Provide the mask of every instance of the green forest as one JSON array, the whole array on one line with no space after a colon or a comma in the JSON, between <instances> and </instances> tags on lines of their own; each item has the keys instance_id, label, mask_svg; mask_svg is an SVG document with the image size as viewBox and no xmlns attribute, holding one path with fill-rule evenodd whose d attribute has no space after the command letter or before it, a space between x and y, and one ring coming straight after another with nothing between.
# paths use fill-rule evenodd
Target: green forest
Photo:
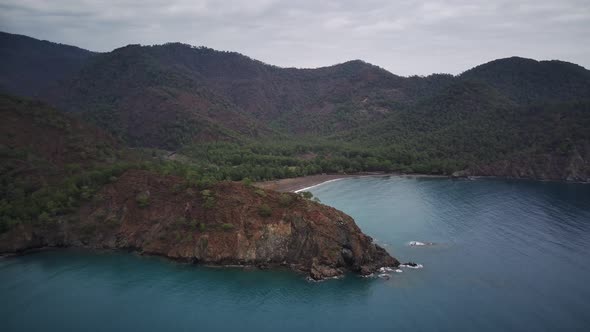
<instances>
[{"instance_id":1,"label":"green forest","mask_svg":"<svg viewBox=\"0 0 590 332\"><path fill-rule=\"evenodd\" d=\"M116 180L127 169L143 169L156 173L182 177L188 185L208 188L220 181L243 181L247 183L325 173L351 174L365 172L483 175L565 181L590 182L590 70L563 61L540 61L515 57L491 61L457 75L435 74L428 76L400 77L376 66L357 60L317 69L282 68L265 64L240 54L175 43L150 46L131 45L102 54L22 36L0 33L2 68L0 104L0 231L4 231L19 224L62 220L78 209L84 202L93 199L102 186ZM39 67L57 67L41 74L29 68L30 62ZM41 54L51 54L52 64Z\"/></svg>"}]
</instances>

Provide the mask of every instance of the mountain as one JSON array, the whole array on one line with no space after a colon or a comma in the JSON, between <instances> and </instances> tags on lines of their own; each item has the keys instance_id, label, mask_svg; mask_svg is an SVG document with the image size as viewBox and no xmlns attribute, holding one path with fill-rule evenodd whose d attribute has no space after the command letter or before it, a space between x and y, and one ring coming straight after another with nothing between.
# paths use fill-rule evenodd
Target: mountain
<instances>
[{"instance_id":1,"label":"mountain","mask_svg":"<svg viewBox=\"0 0 590 332\"><path fill-rule=\"evenodd\" d=\"M578 65L560 61L540 61L515 57L495 60L468 70L460 75L437 74L424 77L401 77L359 60L313 69L282 68L266 64L235 52L224 52L177 43L150 46L130 45L112 51L86 57L79 69L66 78L52 82L39 96L48 103L104 129L127 146L171 150L178 152L172 157L187 162L205 178L218 180L251 178L257 180L329 172L387 171L453 174L497 175L549 179L587 181L589 177L587 146L588 137L584 127L588 122L587 104L590 99L590 71ZM25 48L15 48L14 53L31 53ZM46 43L30 39L31 44Z\"/></svg>"},{"instance_id":2,"label":"mountain","mask_svg":"<svg viewBox=\"0 0 590 332\"><path fill-rule=\"evenodd\" d=\"M121 147L119 143L103 130L87 124L76 118L56 110L41 102L7 95L0 95L0 216L0 233L14 226L25 222L30 223L69 213L76 209L80 201L92 193L94 184L107 182L111 175L112 167L119 158ZM106 172L96 172L98 168Z\"/></svg>"},{"instance_id":3,"label":"mountain","mask_svg":"<svg viewBox=\"0 0 590 332\"><path fill-rule=\"evenodd\" d=\"M366 101L386 81L396 82L399 78L371 65L357 61L315 70L282 69L264 64L236 53L220 52L205 48L195 48L180 43L146 47L131 45L99 56L88 64L77 77L63 84L46 96L46 100L68 111L91 113L97 123L107 126L116 123L123 128L108 128L133 145L175 148L195 140L244 138L259 138L277 130L287 133L318 134L348 128L383 117L390 110ZM389 99L401 99L400 93L392 90L385 84L385 92L379 96L390 95ZM358 111L353 105L368 104ZM351 96L350 90L360 90Z\"/></svg>"},{"instance_id":4,"label":"mountain","mask_svg":"<svg viewBox=\"0 0 590 332\"><path fill-rule=\"evenodd\" d=\"M128 46L109 53L96 56L80 71L76 77L58 86L47 94L45 99L65 110L79 115L106 129L132 146L156 147L174 149L189 143L214 139L235 140L268 136L273 131L257 121L221 96L213 92L186 71L170 68L153 54L138 46Z\"/></svg>"},{"instance_id":5,"label":"mountain","mask_svg":"<svg viewBox=\"0 0 590 332\"><path fill-rule=\"evenodd\" d=\"M179 171L177 163L132 153L103 131L39 102L0 94L0 255L18 253L31 249L51 247L73 247L123 249L197 263L270 267L285 266L304 273L317 280L339 276L349 271L365 275L376 272L380 267L397 267L400 263L360 231L352 218L337 210L296 194L267 191L245 184L227 181L214 183L198 181L184 170Z\"/></svg>"},{"instance_id":6,"label":"mountain","mask_svg":"<svg viewBox=\"0 0 590 332\"><path fill-rule=\"evenodd\" d=\"M87 168L93 165L106 162L114 157L116 151L119 147L119 143L103 130L87 124L80 120L57 110L41 102L7 95L0 95L0 146L2 150L1 161L3 177L15 178L20 176L29 177L42 170L47 176L53 173L53 177L60 177L68 166L75 165L81 168Z\"/></svg>"},{"instance_id":7,"label":"mountain","mask_svg":"<svg viewBox=\"0 0 590 332\"><path fill-rule=\"evenodd\" d=\"M527 104L536 104L552 102L566 102L582 98L590 98L590 71L581 66L571 63L556 60L548 61L539 61L517 57L511 57L492 61L473 68L460 75L460 79L475 80L484 83L496 89L516 102Z\"/></svg>"},{"instance_id":8,"label":"mountain","mask_svg":"<svg viewBox=\"0 0 590 332\"><path fill-rule=\"evenodd\" d=\"M587 181L590 174L590 133L587 129L590 124L590 99L539 105L521 105L492 87L481 82L459 81L432 98L428 98L417 104L411 112L406 112L382 122L348 132L337 137L349 141L361 141L364 146L388 146L384 152L385 158L398 161L399 167L411 172L449 174L459 170L465 170L464 175L487 175L557 180Z\"/></svg>"},{"instance_id":9,"label":"mountain","mask_svg":"<svg viewBox=\"0 0 590 332\"><path fill-rule=\"evenodd\" d=\"M0 32L0 88L6 92L17 95L32 97L40 95L48 88L73 75L93 57L96 53L72 46L43 41L25 36Z\"/></svg>"},{"instance_id":10,"label":"mountain","mask_svg":"<svg viewBox=\"0 0 590 332\"><path fill-rule=\"evenodd\" d=\"M123 138L132 145L175 148L193 141L268 137L274 131L296 135L326 135L382 119L415 100L418 95L431 94L453 78L445 74L423 79L408 79L396 76L378 67L357 60L329 67L314 69L277 68L236 53L215 51L211 49L175 43L155 46L130 45L96 57L73 79L64 83L45 97L52 103L67 111L91 113L95 121L104 127L116 123L123 128L109 128L111 132ZM177 119L193 119L193 122L180 126ZM150 127L148 123L158 123L158 127Z\"/></svg>"},{"instance_id":11,"label":"mountain","mask_svg":"<svg viewBox=\"0 0 590 332\"><path fill-rule=\"evenodd\" d=\"M500 59L476 67L457 76L438 74L422 77L401 77L359 60L316 69L278 68L239 54L174 43L152 46L129 45L106 53L94 53L76 48L4 33L0 37L0 154L0 253L17 252L31 248L62 246L126 249L194 262L272 266L285 265L319 279L336 276L348 271L369 274L381 266L398 266L398 262L361 232L349 216L296 194L281 194L252 187L250 182L322 173L401 172L469 176L475 175L590 182L590 71L572 63L514 58ZM43 102L13 95L33 96Z\"/></svg>"}]
</instances>

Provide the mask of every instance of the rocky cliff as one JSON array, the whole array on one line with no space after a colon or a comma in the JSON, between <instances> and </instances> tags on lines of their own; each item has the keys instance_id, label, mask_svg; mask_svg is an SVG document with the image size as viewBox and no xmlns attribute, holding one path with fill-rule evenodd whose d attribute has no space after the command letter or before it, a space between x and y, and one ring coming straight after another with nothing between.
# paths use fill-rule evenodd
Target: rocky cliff
<instances>
[{"instance_id":1,"label":"rocky cliff","mask_svg":"<svg viewBox=\"0 0 590 332\"><path fill-rule=\"evenodd\" d=\"M17 252L32 248L65 246L130 250L152 255L158 255L189 262L218 265L252 265L262 267L284 266L307 273L315 280L338 276L348 271L368 275L383 266L398 266L399 262L362 233L351 217L333 208L306 199L295 194L274 192L230 182L221 183L203 191L189 185L180 178L156 175L146 171L131 170L127 172L97 193L93 199L82 206L76 216L54 223L37 226L20 226L0 236L0 253Z\"/></svg>"}]
</instances>

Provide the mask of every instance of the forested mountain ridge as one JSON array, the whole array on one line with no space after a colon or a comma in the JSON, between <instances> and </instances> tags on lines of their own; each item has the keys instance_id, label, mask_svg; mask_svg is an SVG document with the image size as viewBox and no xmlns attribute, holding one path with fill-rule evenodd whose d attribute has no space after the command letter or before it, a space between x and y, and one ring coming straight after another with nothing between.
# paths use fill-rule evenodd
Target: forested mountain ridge
<instances>
[{"instance_id":1,"label":"forested mountain ridge","mask_svg":"<svg viewBox=\"0 0 590 332\"><path fill-rule=\"evenodd\" d=\"M459 78L480 81L493 87L516 102L524 104L535 104L555 102L567 102L578 99L590 97L590 71L581 66L575 64L557 60L541 61L517 57L511 57L492 61L475 67L461 74Z\"/></svg>"},{"instance_id":2,"label":"forested mountain ridge","mask_svg":"<svg viewBox=\"0 0 590 332\"><path fill-rule=\"evenodd\" d=\"M31 248L51 246L128 249L186 260L220 264L288 265L317 279L336 276L348 271L369 274L380 267L400 264L361 232L350 217L300 195L267 191L254 187L251 182L323 173L388 172L439 174L460 176L483 175L551 180L590 182L590 71L566 62L511 58L495 60L469 70L460 75L437 74L424 77L401 77L359 60L316 69L279 68L236 53L174 43L151 46L130 45L105 53L95 53L72 47L4 33L0 35L0 235L0 253L17 252ZM28 96L43 100L24 99L13 95Z\"/></svg>"},{"instance_id":3,"label":"forested mountain ridge","mask_svg":"<svg viewBox=\"0 0 590 332\"><path fill-rule=\"evenodd\" d=\"M82 173L113 164L121 154L121 145L103 130L84 123L78 119L56 110L38 101L0 94L0 231L22 221L40 218L46 219L52 216L64 213L76 207L82 197L89 195L94 188L90 187L92 181L78 177ZM55 185L62 185L64 190L55 190Z\"/></svg>"},{"instance_id":4,"label":"forested mountain ridge","mask_svg":"<svg viewBox=\"0 0 590 332\"><path fill-rule=\"evenodd\" d=\"M436 74L425 77L401 77L359 60L316 69L282 68L266 64L235 52L224 52L177 43L152 46L129 45L110 52L88 56L77 70L65 79L56 80L40 93L41 98L60 109L70 112L105 129L129 146L176 150L211 179L240 179L247 177L257 180L324 172L392 171L449 174L460 171L464 174L491 175L563 180L587 181L590 174L588 151L588 101L590 97L590 71L578 65L560 61L540 61L515 57L495 60L473 68L459 75Z\"/></svg>"},{"instance_id":5,"label":"forested mountain ridge","mask_svg":"<svg viewBox=\"0 0 590 332\"><path fill-rule=\"evenodd\" d=\"M54 43L47 41L41 41L30 37L2 32L0 30L0 88L5 92L23 96L32 97L38 96L44 90L73 75L87 63L96 53L72 46Z\"/></svg>"},{"instance_id":6,"label":"forested mountain ridge","mask_svg":"<svg viewBox=\"0 0 590 332\"><path fill-rule=\"evenodd\" d=\"M76 118L53 109L42 103L0 94L0 233L0 255L19 253L31 249L50 247L71 247L123 249L185 261L219 265L246 265L268 267L286 266L317 280L339 276L347 272L369 275L380 268L398 266L399 262L362 233L352 218L337 210L296 194L267 191L254 187L247 183L229 182L216 183L203 181L192 167L137 153L135 161L132 152L118 145L114 139L97 128L83 124Z\"/></svg>"},{"instance_id":7,"label":"forested mountain ridge","mask_svg":"<svg viewBox=\"0 0 590 332\"><path fill-rule=\"evenodd\" d=\"M400 168L416 172L451 174L456 171L465 170L462 175L488 175L544 179L586 181L590 172L590 122L590 99L581 99L568 102L531 105L520 105L495 89L480 82L461 81L449 87L439 95L423 100L410 112L404 112L393 118L337 136L337 138L367 146L389 146L388 159L402 161Z\"/></svg>"},{"instance_id":8,"label":"forested mountain ridge","mask_svg":"<svg viewBox=\"0 0 590 332\"><path fill-rule=\"evenodd\" d=\"M302 69L285 69L267 65L239 54L175 43L153 46L130 45L96 57L72 80L65 82L44 97L67 111L87 111L100 114L105 108L121 117L129 117L130 108L137 108L147 95L153 95L155 90L167 90L159 95L171 94L172 105L150 102L155 112L161 115L183 108L191 108L192 113L201 115L210 110L209 118L214 122L233 131L239 130L240 126L231 126L232 120L239 124L250 121L260 128L268 126L287 134L303 134L322 135L368 123L377 119L381 119L400 105L408 102L412 96L400 88L404 79L391 74L382 69L360 61L353 61L329 67L310 70ZM177 144L159 145L146 137L146 142L132 142L136 145L173 148L189 143L185 140L178 140ZM179 105L182 97L199 99L187 101L186 105ZM216 132L213 137L224 136ZM135 125L134 132L142 127ZM143 116L150 111L143 110Z\"/></svg>"},{"instance_id":9,"label":"forested mountain ridge","mask_svg":"<svg viewBox=\"0 0 590 332\"><path fill-rule=\"evenodd\" d=\"M76 113L106 129L132 146L155 147L173 149L198 141L219 140L238 141L249 137L257 139L270 135L272 130L238 108L225 98L215 93L195 77L183 71L168 67L167 63L161 61L150 52L145 52L142 47L131 45L94 57L75 77L47 91L43 99L69 112Z\"/></svg>"}]
</instances>

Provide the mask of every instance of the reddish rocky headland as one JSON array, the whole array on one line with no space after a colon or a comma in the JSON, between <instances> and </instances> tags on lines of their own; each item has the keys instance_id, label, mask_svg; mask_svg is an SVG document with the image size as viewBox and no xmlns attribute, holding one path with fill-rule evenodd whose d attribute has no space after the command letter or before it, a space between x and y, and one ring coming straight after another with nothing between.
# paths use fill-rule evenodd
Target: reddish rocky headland
<instances>
[{"instance_id":1,"label":"reddish rocky headland","mask_svg":"<svg viewBox=\"0 0 590 332\"><path fill-rule=\"evenodd\" d=\"M0 235L0 253L17 253L36 248L53 247L77 247L103 249L122 249L189 262L214 265L236 265L266 267L284 266L306 273L315 280L340 276L347 272L367 275L382 267L395 267L400 263L362 232L351 217L342 212L292 193L281 193L232 182L223 182L204 190L187 184L182 178L159 175L145 171L131 170L103 188L74 215L59 221L41 225L22 225Z\"/></svg>"}]
</instances>

